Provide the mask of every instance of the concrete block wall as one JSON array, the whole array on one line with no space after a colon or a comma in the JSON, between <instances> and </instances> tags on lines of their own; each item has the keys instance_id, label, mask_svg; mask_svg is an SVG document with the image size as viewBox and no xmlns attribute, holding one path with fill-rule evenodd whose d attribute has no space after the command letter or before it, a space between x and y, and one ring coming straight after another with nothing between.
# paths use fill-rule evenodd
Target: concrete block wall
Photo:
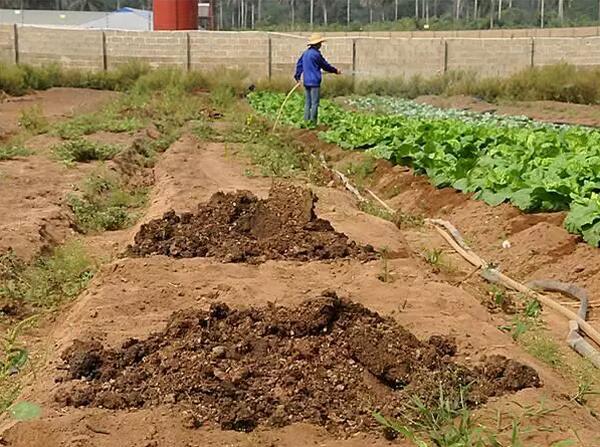
<instances>
[{"instance_id":1,"label":"concrete block wall","mask_svg":"<svg viewBox=\"0 0 600 447\"><path fill-rule=\"evenodd\" d=\"M64 66L89 70L111 69L131 60L143 61L154 67L169 66L195 70L240 69L247 71L251 78L256 80L272 76L292 76L297 59L306 47L306 36L259 32L185 32L136 32L46 28L27 26L15 28L11 26L0 26L0 61L37 65L56 62ZM453 70L469 71L482 76L508 75L531 66L540 66L564 62L583 67L600 66L600 36L560 37L366 37L362 33L359 37L329 37L323 48L325 57L334 65L347 72L354 73L357 78L431 76ZM571 34L588 34L597 31L596 26L586 29L570 29ZM469 31L470 35L490 35L490 31ZM537 30L548 34L558 30ZM491 30L495 33L503 33L509 30ZM522 31L512 30L515 35Z\"/></svg>"},{"instance_id":2,"label":"concrete block wall","mask_svg":"<svg viewBox=\"0 0 600 447\"><path fill-rule=\"evenodd\" d=\"M182 68L187 68L188 62L188 40L187 33L181 32L145 32L109 31L105 33L107 67L110 69L128 62L134 59L147 63L154 68L158 67L167 66Z\"/></svg>"},{"instance_id":3,"label":"concrete block wall","mask_svg":"<svg viewBox=\"0 0 600 447\"><path fill-rule=\"evenodd\" d=\"M412 77L416 75L431 76L443 73L444 69L444 42L440 39L417 39L356 39L356 77Z\"/></svg>"},{"instance_id":4,"label":"concrete block wall","mask_svg":"<svg viewBox=\"0 0 600 447\"><path fill-rule=\"evenodd\" d=\"M14 27L11 25L0 25L0 63L14 63L15 61L14 31Z\"/></svg>"},{"instance_id":5,"label":"concrete block wall","mask_svg":"<svg viewBox=\"0 0 600 447\"><path fill-rule=\"evenodd\" d=\"M199 32L189 32L190 40L190 69L195 70L214 70L220 68L246 70L252 79L264 78L269 76L269 43L267 34L258 32Z\"/></svg>"},{"instance_id":6,"label":"concrete block wall","mask_svg":"<svg viewBox=\"0 0 600 447\"><path fill-rule=\"evenodd\" d=\"M536 39L534 43L534 50L533 65L538 66L549 65L564 62L569 63L577 66L584 67L600 66L600 37L588 37L586 38L573 38L569 39L561 38L556 38Z\"/></svg>"},{"instance_id":7,"label":"concrete block wall","mask_svg":"<svg viewBox=\"0 0 600 447\"><path fill-rule=\"evenodd\" d=\"M484 76L506 76L529 67L532 63L533 39L529 38L501 39L468 39L459 38L446 40L447 50L446 70L451 71L458 70L471 71Z\"/></svg>"},{"instance_id":8,"label":"concrete block wall","mask_svg":"<svg viewBox=\"0 0 600 447\"><path fill-rule=\"evenodd\" d=\"M53 29L34 27L19 27L17 34L19 63L34 65L40 65L56 63L68 68L78 68L86 70L103 70L103 53L102 32L93 30Z\"/></svg>"}]
</instances>

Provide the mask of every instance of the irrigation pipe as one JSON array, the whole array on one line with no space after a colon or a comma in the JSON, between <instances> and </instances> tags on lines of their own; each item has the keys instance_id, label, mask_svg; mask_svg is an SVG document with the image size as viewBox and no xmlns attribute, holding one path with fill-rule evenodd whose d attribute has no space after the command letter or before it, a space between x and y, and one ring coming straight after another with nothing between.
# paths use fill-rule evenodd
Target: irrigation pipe
<instances>
[{"instance_id":1,"label":"irrigation pipe","mask_svg":"<svg viewBox=\"0 0 600 447\"><path fill-rule=\"evenodd\" d=\"M561 292L579 300L580 306L577 315L584 320L586 319L589 302L587 292L583 289L573 284L552 280L535 280L527 283L527 286L533 289L538 289ZM579 334L579 324L573 320L569 320L569 332L566 340L570 347L583 356L587 358L598 368L600 368L600 353Z\"/></svg>"},{"instance_id":2,"label":"irrigation pipe","mask_svg":"<svg viewBox=\"0 0 600 447\"><path fill-rule=\"evenodd\" d=\"M279 121L283 110L287 102L291 96L300 85L300 82L297 82L288 93L283 102L277 114L276 119L273 126L273 131L275 130L277 125Z\"/></svg>"},{"instance_id":3,"label":"irrigation pipe","mask_svg":"<svg viewBox=\"0 0 600 447\"><path fill-rule=\"evenodd\" d=\"M531 283L527 286L512 279L491 266L468 246L455 226L447 221L439 219L425 219L426 223L432 225L444 240L456 250L462 257L481 271L481 276L487 280L536 298L543 305L554 310L569 320L569 331L567 342L571 348L592 362L596 367L600 368L600 353L578 333L580 329L591 339L600 346L600 333L585 320L587 311L588 301L587 295L584 290L572 284L567 284L549 280L543 280ZM533 290L538 287L547 290L561 291L575 297L580 300L580 308L577 314L561 304ZM341 176L347 189L360 199L364 200L356 188L338 171L328 168L322 155L321 160L325 167ZM380 205L390 212L395 211L371 190L366 189L367 193L373 197Z\"/></svg>"}]
</instances>

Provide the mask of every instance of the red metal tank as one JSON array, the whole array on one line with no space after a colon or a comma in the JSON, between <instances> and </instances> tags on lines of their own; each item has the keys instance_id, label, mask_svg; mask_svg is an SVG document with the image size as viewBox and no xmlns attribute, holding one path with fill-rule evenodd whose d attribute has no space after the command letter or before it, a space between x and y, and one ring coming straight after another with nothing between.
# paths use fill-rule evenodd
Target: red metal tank
<instances>
[{"instance_id":1,"label":"red metal tank","mask_svg":"<svg viewBox=\"0 0 600 447\"><path fill-rule=\"evenodd\" d=\"M153 16L154 30L194 30L198 29L198 0L153 0Z\"/></svg>"}]
</instances>

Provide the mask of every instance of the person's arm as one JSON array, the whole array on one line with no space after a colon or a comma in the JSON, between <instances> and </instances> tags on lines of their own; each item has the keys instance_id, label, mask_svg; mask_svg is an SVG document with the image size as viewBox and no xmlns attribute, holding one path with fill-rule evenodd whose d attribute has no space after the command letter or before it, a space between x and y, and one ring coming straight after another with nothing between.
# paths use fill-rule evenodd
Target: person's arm
<instances>
[{"instance_id":1,"label":"person's arm","mask_svg":"<svg viewBox=\"0 0 600 447\"><path fill-rule=\"evenodd\" d=\"M327 62L325 58L320 54L319 53L318 63L319 67L325 71L331 73L333 73L337 74L341 73L340 70L339 70Z\"/></svg>"},{"instance_id":2,"label":"person's arm","mask_svg":"<svg viewBox=\"0 0 600 447\"><path fill-rule=\"evenodd\" d=\"M297 81L295 82L300 82L301 76L303 72L303 66L302 61L303 57L301 56L298 60L296 66L296 71L294 77L294 79Z\"/></svg>"}]
</instances>

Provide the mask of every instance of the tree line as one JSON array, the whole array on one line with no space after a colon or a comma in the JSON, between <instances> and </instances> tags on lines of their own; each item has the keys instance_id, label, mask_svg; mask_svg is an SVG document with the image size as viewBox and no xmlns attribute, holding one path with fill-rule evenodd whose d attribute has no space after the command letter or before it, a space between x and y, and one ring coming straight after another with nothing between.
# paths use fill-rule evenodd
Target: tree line
<instances>
[{"instance_id":1,"label":"tree line","mask_svg":"<svg viewBox=\"0 0 600 447\"><path fill-rule=\"evenodd\" d=\"M288 30L311 29L348 30L367 29L378 30L455 29L480 29L500 27L520 28L525 27L596 25L600 23L600 0L212 0L215 25L221 29L257 29ZM142 9L151 9L152 0L0 0L0 8L7 8L109 11L126 6Z\"/></svg>"}]
</instances>

